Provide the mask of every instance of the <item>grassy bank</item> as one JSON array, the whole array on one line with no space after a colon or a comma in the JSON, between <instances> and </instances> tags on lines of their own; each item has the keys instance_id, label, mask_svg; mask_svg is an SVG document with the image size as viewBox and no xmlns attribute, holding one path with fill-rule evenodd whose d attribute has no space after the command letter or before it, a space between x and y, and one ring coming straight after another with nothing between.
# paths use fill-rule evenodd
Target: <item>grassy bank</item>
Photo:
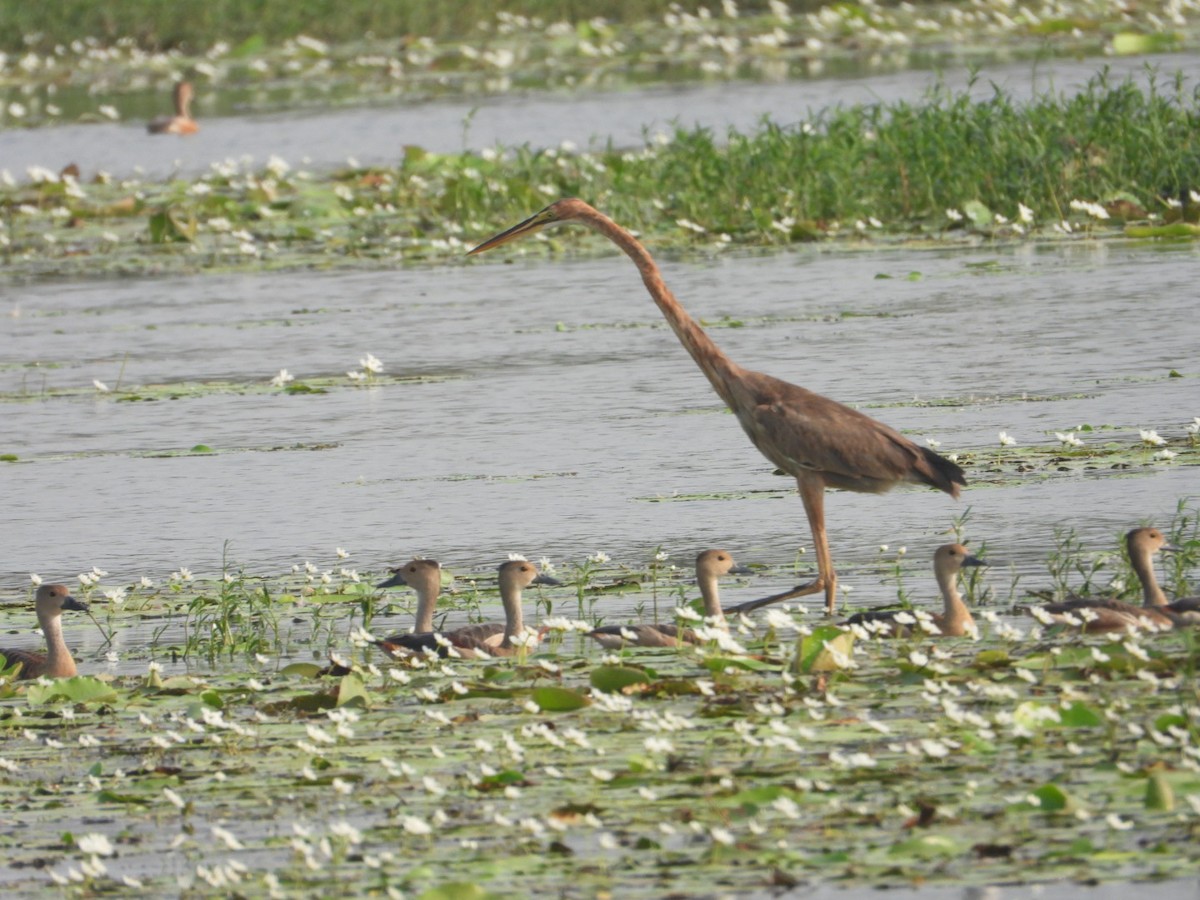
<instances>
[{"instance_id":1,"label":"grassy bank","mask_svg":"<svg viewBox=\"0 0 1200 900\"><path fill-rule=\"evenodd\" d=\"M766 123L753 134L686 131L638 150L589 153L516 148L477 155L433 155L411 147L395 167L306 174L280 159L250 173L231 162L194 181L116 182L85 173L64 179L49 171L33 173L38 182L0 187L5 222L0 237L9 276L271 267L397 264L460 256L465 247L562 196L581 196L662 247L777 246L806 240L908 240L965 241L1156 233L1164 227L1192 237L1193 194L1200 186L1200 158L1191 142L1200 113L1194 91L1179 80L1142 86L1097 78L1075 96L1044 96L1024 105L1001 93L979 102L966 94L934 93L922 102L826 109L796 127ZM578 230L554 234L556 244L592 240Z\"/></svg>"}]
</instances>

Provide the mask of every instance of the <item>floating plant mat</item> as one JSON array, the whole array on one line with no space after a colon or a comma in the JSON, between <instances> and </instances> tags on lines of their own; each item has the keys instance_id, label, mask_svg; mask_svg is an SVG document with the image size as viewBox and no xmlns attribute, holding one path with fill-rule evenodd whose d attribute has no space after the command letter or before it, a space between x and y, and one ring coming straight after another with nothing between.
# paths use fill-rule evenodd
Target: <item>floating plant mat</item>
<instances>
[{"instance_id":1,"label":"floating plant mat","mask_svg":"<svg viewBox=\"0 0 1200 900\"><path fill-rule=\"evenodd\" d=\"M135 9L114 2L55 4L52 10L21 6L3 14L6 57L0 57L0 78L21 88L21 101L9 107L5 125L24 126L130 118L142 121L161 112L171 76L182 72L198 84L198 116L359 105L370 102L492 96L548 89L624 89L631 85L723 80L753 80L861 75L966 62L1106 54L1133 55L1187 49L1197 43L1197 29L1177 3L1148 2L1131 9L1088 0L1060 4L1052 14L963 13L958 4L941 2L885 6L873 4L775 4L769 10L736 4L686 6L673 3L604 4L571 21L541 2L510 4L500 14L489 4L467 3L449 17L435 2L382 6L363 1L340 6L337 17L318 4L260 3L252 11L233 6L216 18L200 3Z\"/></svg>"},{"instance_id":2,"label":"floating plant mat","mask_svg":"<svg viewBox=\"0 0 1200 900\"><path fill-rule=\"evenodd\" d=\"M980 611L981 639L887 641L842 632L817 615L781 608L735 624L734 644L682 650L631 650L610 655L591 644L569 619L541 617L550 630L540 652L516 659L394 661L363 640L362 626L386 634L385 606L357 572L305 566L288 575L197 580L184 569L162 584L143 583L113 594L81 586L101 621L119 640L130 622L163 630L131 645L128 657L160 660L143 673L0 685L0 800L12 814L0 838L9 864L0 873L5 893L35 891L64 878L94 892L225 894L405 892L407 896L541 896L570 881L569 896L707 896L827 883L846 887L1187 878L1200 860L1200 701L1195 674L1200 652L1194 632L1087 638ZM537 602L583 613L591 595L616 587L668 607L695 592L684 573L659 561L629 570L598 556L555 572L567 585L536 592ZM460 572L446 608L478 618L495 615L495 578ZM1194 565L1196 516L1184 507L1170 530L1185 565ZM0 605L4 625L24 624L28 601ZM325 649L334 650L351 672L340 678L323 674ZM84 674L104 668L93 652L80 661Z\"/></svg>"},{"instance_id":3,"label":"floating plant mat","mask_svg":"<svg viewBox=\"0 0 1200 900\"><path fill-rule=\"evenodd\" d=\"M461 376L449 375L373 375L368 378L360 374L358 380L343 376L327 376L307 377L302 380L291 379L281 384L273 384L269 381L242 382L226 381L192 382L183 381L164 384L149 384L125 387L96 384L87 388L46 387L40 388L30 382L19 390L0 392L0 402L28 402L33 400L94 398L100 396L119 402L146 402L201 398L219 395L254 395L280 393L291 395L324 394L337 390L444 382Z\"/></svg>"},{"instance_id":4,"label":"floating plant mat","mask_svg":"<svg viewBox=\"0 0 1200 900\"><path fill-rule=\"evenodd\" d=\"M1195 645L1190 635L1114 641L1000 637L929 644L859 642L842 662L854 668L815 674L794 669L793 634L782 628L756 659L712 653L634 652L610 661L576 651L573 638L530 661L389 663L374 652L342 679L317 676L313 665L252 664L229 675L90 678L3 688L0 796L14 815L6 835L5 891L28 890L64 878L104 891L123 883L154 892L222 892L424 890L449 882L473 883L503 896L539 896L568 876L578 896L660 897L665 890L699 896L813 882L872 885L1182 877L1195 870L1200 797L1196 759Z\"/></svg>"},{"instance_id":5,"label":"floating plant mat","mask_svg":"<svg viewBox=\"0 0 1200 900\"><path fill-rule=\"evenodd\" d=\"M102 173L34 168L27 183L0 183L5 279L77 276L393 267L458 259L475 240L560 196L579 195L640 234L659 253L723 254L733 247L770 248L817 242L853 249L897 245L975 247L986 241L1021 243L1156 235L1173 240L1195 239L1183 220L1194 215L1175 195L1200 179L1200 162L1175 150L1191 132L1196 102L1184 80L1117 83L1101 74L1072 95L1044 95L1024 103L1002 93L981 102L965 92L930 91L920 102L830 107L800 126L767 121L748 133L685 129L635 150L613 147L594 152L513 147L445 155L407 146L393 166L366 167L353 163L331 172L307 172L278 157L261 166L223 161L198 178L117 180ZM599 239L576 230L556 233L543 248L600 247ZM1040 147L1057 147L1054 166L1046 166ZM820 171L822 179L796 179L796 171ZM947 135L981 135L987 140L947 140ZM1144 132L1164 135L1156 144L1139 140ZM1097 154L1111 161L1103 170L1091 164ZM1000 183L990 175L998 169L1014 174ZM1172 184L1159 188L1162 171L1172 172ZM545 252L533 243L516 253Z\"/></svg>"}]
</instances>

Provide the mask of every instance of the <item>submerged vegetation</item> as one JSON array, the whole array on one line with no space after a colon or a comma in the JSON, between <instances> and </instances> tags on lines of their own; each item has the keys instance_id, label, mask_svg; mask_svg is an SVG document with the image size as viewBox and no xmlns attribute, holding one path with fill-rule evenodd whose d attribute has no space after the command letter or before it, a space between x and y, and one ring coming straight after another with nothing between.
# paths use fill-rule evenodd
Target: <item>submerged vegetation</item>
<instances>
[{"instance_id":1,"label":"submerged vegetation","mask_svg":"<svg viewBox=\"0 0 1200 900\"><path fill-rule=\"evenodd\" d=\"M734 893L828 882L847 886L1189 877L1197 864L1194 835L1200 816L1200 702L1196 694L1197 643L1191 632L1079 639L991 605L1007 592L994 573L972 586L984 632L974 639L888 641L840 630L786 606L734 624L733 641L692 650L603 652L582 639L571 618L543 616L550 631L543 649L525 660L389 659L368 643L366 628L387 629L388 606L339 554L334 568L304 564L285 577L259 579L231 567L213 583L182 569L166 580L105 590L102 571L81 575L82 589L113 630L143 620L153 634L123 654L122 666L148 659L147 673L2 685L0 795L21 826L6 837L5 892L32 890L50 880L88 894L133 889L192 895L280 896L321 890L426 897L531 896L562 888L564 866L572 872L564 897ZM690 595L679 574L657 550L646 565L624 568L595 553L560 592L559 608L611 591ZM1077 577L1135 596L1129 564L1107 549L1099 556L1065 533L1048 565L1055 584L1078 589ZM1200 541L1196 510L1184 506L1169 528L1185 578L1171 586L1193 591ZM479 601L495 604L495 585L473 579L449 602L480 616ZM877 572L924 584L902 549L881 553ZM321 674L326 649L338 653L344 677Z\"/></svg>"},{"instance_id":2,"label":"submerged vegetation","mask_svg":"<svg viewBox=\"0 0 1200 900\"><path fill-rule=\"evenodd\" d=\"M103 273L242 268L394 264L458 256L474 239L561 196L580 196L660 245L686 246L713 252L730 245L767 246L836 238L852 241L912 239L959 242L1077 236L1195 237L1200 157L1189 148L1200 116L1196 91L1180 80L1114 83L1100 75L1075 95L1044 95L1022 104L997 89L987 100L938 89L919 102L829 108L792 127L768 122L752 134L682 130L635 150L507 149L439 156L411 146L394 167L349 167L330 173L306 172L277 157L255 171L228 160L195 180L116 180L102 173L31 171L29 182L0 185L4 216L0 242L9 278L71 272ZM587 240L575 232L550 237L555 244Z\"/></svg>"}]
</instances>

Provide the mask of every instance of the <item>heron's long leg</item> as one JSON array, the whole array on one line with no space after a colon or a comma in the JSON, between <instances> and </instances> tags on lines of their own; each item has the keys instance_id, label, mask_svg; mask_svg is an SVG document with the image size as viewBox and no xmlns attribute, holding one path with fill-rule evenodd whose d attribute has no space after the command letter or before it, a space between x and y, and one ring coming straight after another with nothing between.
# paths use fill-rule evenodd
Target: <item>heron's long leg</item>
<instances>
[{"instance_id":1,"label":"heron's long leg","mask_svg":"<svg viewBox=\"0 0 1200 900\"><path fill-rule=\"evenodd\" d=\"M824 518L824 482L818 477L807 477L803 475L797 478L800 495L804 505L811 529L818 570L818 578L807 587L817 586L813 593L823 588L826 596L826 612L832 616L836 603L836 592L837 578L828 544Z\"/></svg>"},{"instance_id":2,"label":"heron's long leg","mask_svg":"<svg viewBox=\"0 0 1200 900\"><path fill-rule=\"evenodd\" d=\"M833 566L825 529L823 503L824 485L820 478L802 478L797 478L799 491L811 529L819 575L814 580L784 592L726 608L725 613L745 613L775 603L794 598L822 592L826 595L827 613L833 614L836 595L836 573Z\"/></svg>"}]
</instances>

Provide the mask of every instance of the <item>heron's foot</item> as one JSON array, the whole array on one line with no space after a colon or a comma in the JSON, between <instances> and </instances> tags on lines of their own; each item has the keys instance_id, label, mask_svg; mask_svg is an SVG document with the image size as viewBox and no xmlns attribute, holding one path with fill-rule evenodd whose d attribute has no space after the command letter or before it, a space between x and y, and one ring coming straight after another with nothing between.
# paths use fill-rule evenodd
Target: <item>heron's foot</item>
<instances>
[{"instance_id":1,"label":"heron's foot","mask_svg":"<svg viewBox=\"0 0 1200 900\"><path fill-rule=\"evenodd\" d=\"M819 577L811 582L796 587L787 591L725 608L727 614L745 613L786 600L821 592L826 590L824 579Z\"/></svg>"}]
</instances>

